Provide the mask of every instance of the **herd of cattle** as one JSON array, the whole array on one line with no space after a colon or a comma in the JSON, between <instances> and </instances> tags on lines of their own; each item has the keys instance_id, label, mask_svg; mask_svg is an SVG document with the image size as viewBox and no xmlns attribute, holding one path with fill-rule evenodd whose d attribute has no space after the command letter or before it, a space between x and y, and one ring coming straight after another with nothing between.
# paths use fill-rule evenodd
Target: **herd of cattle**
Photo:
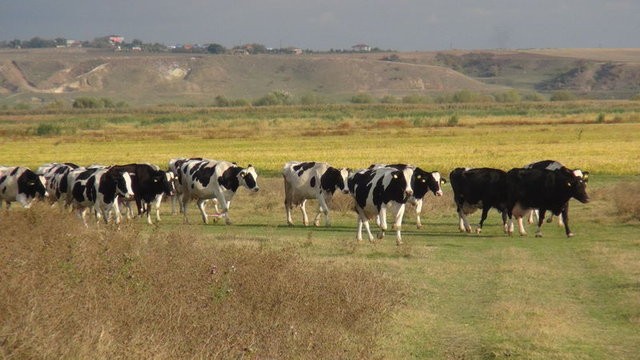
<instances>
[{"instance_id":1,"label":"herd of cattle","mask_svg":"<svg viewBox=\"0 0 640 360\"><path fill-rule=\"evenodd\" d=\"M234 163L200 158L180 158L170 160L166 172L151 164L137 164L106 166L96 165L81 167L71 163L52 163L41 166L35 172L25 167L0 167L0 201L6 202L8 208L15 201L28 208L34 199L41 198L75 209L85 225L87 212L93 210L97 219L108 222L113 215L116 224L121 222L120 204L124 206L126 216L130 219L133 215L130 202L135 201L139 215L146 214L147 223L152 224L151 209L155 209L156 220L160 222L160 206L164 195L172 197L172 213L176 213L177 203L186 223L189 202L195 199L205 224L209 221L205 206L210 200L215 208L215 216L224 218L226 223L230 225L229 209L233 196L241 186L251 191L258 191L257 172L251 164L244 168ZM313 199L318 201L319 208L313 222L318 227L324 214L326 226L330 226L329 207L334 192L340 191L353 197L358 218L357 227L357 239L361 242L363 225L370 241L374 240L368 221L375 218L380 230L377 238L382 238L387 230L387 210L392 214L397 244L402 244L401 228L406 202L416 206L416 227L422 228L420 216L424 198L429 191L438 197L443 195L441 185L447 182L437 171L429 172L414 166L402 164L375 164L365 169L355 171L344 168L335 168L326 163L316 162L288 162L283 169L287 224L293 225L291 210L298 205L301 209L304 225L310 225L305 206L306 200ZM510 235L514 232L513 216L518 222L519 234L526 235L522 219L534 209L539 214L536 235L541 236L541 227L547 211L560 216L567 236L574 236L569 228L568 203L572 197L583 203L589 202L586 190L587 172L569 169L556 161L546 160L508 171L489 168L456 168L449 175L459 220L460 231L472 232L467 216L478 209L483 210L476 232L480 232L489 210L493 207L501 213L504 231Z\"/></svg>"}]
</instances>

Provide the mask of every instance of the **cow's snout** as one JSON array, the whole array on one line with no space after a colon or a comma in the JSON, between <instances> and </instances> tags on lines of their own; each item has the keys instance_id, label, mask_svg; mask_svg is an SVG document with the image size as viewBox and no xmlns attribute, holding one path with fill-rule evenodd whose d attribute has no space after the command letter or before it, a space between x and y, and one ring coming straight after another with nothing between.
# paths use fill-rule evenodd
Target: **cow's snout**
<instances>
[{"instance_id":1,"label":"cow's snout","mask_svg":"<svg viewBox=\"0 0 640 360\"><path fill-rule=\"evenodd\" d=\"M257 186L253 188L252 190L253 192L257 192L261 189Z\"/></svg>"},{"instance_id":2,"label":"cow's snout","mask_svg":"<svg viewBox=\"0 0 640 360\"><path fill-rule=\"evenodd\" d=\"M413 192L414 193L412 189L407 189L405 192L408 197L409 197L413 196Z\"/></svg>"},{"instance_id":3,"label":"cow's snout","mask_svg":"<svg viewBox=\"0 0 640 360\"><path fill-rule=\"evenodd\" d=\"M443 196L443 192L442 190L438 190L435 194L437 196Z\"/></svg>"},{"instance_id":4,"label":"cow's snout","mask_svg":"<svg viewBox=\"0 0 640 360\"><path fill-rule=\"evenodd\" d=\"M342 188L342 193L345 194L349 194L349 189L347 188L343 189Z\"/></svg>"}]
</instances>

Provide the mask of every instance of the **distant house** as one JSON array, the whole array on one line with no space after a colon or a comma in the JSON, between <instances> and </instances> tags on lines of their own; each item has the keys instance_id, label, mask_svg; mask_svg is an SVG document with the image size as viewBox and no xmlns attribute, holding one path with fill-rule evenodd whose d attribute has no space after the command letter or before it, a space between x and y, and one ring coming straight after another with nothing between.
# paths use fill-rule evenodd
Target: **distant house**
<instances>
[{"instance_id":1,"label":"distant house","mask_svg":"<svg viewBox=\"0 0 640 360\"><path fill-rule=\"evenodd\" d=\"M82 47L82 42L77 40L66 39L66 47Z\"/></svg>"},{"instance_id":2,"label":"distant house","mask_svg":"<svg viewBox=\"0 0 640 360\"><path fill-rule=\"evenodd\" d=\"M303 54L303 50L300 48L292 47L288 47L290 48L286 48L285 51L286 53L296 55L301 55Z\"/></svg>"},{"instance_id":3,"label":"distant house","mask_svg":"<svg viewBox=\"0 0 640 360\"><path fill-rule=\"evenodd\" d=\"M353 46L352 47L352 51L357 52L369 52L371 51L371 47L369 45L365 44L358 44Z\"/></svg>"},{"instance_id":4,"label":"distant house","mask_svg":"<svg viewBox=\"0 0 640 360\"><path fill-rule=\"evenodd\" d=\"M124 43L124 38L123 36L115 35L110 35L108 38L111 44L116 46L121 45Z\"/></svg>"}]
</instances>

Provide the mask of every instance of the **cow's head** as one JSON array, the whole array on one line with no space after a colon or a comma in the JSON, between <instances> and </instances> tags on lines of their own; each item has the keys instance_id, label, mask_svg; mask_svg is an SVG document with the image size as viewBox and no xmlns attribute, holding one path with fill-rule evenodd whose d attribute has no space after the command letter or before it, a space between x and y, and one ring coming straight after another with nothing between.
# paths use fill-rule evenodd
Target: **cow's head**
<instances>
[{"instance_id":1,"label":"cow's head","mask_svg":"<svg viewBox=\"0 0 640 360\"><path fill-rule=\"evenodd\" d=\"M411 180L414 172L414 168L407 167L407 168L400 170L393 171L392 176L393 179L392 182L396 182L396 186L400 187L400 188L404 189L405 201L409 198L415 194L411 186Z\"/></svg>"},{"instance_id":2,"label":"cow's head","mask_svg":"<svg viewBox=\"0 0 640 360\"><path fill-rule=\"evenodd\" d=\"M568 178L566 182L567 187L571 196L577 200L583 203L589 202L589 197L586 191L586 182L582 176L577 176L574 174Z\"/></svg>"},{"instance_id":3,"label":"cow's head","mask_svg":"<svg viewBox=\"0 0 640 360\"><path fill-rule=\"evenodd\" d=\"M117 172L117 175L115 177L116 186L116 190L117 194L121 195L126 199L131 199L134 195L132 188L132 181L131 177L128 172L124 171L125 172Z\"/></svg>"},{"instance_id":4,"label":"cow's head","mask_svg":"<svg viewBox=\"0 0 640 360\"><path fill-rule=\"evenodd\" d=\"M259 191L259 187L257 183L257 179L258 175L254 167L250 164L247 168L242 169L238 174L238 179L241 185L246 187L246 188L255 192Z\"/></svg>"},{"instance_id":5,"label":"cow's head","mask_svg":"<svg viewBox=\"0 0 640 360\"><path fill-rule=\"evenodd\" d=\"M350 174L348 169L344 168L338 169L330 166L324 173L321 178L321 187L326 194L333 194L337 189L345 194L349 193L348 180Z\"/></svg>"},{"instance_id":6,"label":"cow's head","mask_svg":"<svg viewBox=\"0 0 640 360\"><path fill-rule=\"evenodd\" d=\"M167 172L162 172L164 173L163 180L163 188L164 192L167 196L171 196L175 195L176 191L176 185L177 179L175 174L171 171L165 171Z\"/></svg>"},{"instance_id":7,"label":"cow's head","mask_svg":"<svg viewBox=\"0 0 640 360\"><path fill-rule=\"evenodd\" d=\"M39 176L29 169L25 169L19 176L17 180L18 186L18 201L22 203L22 205L28 207L32 201L36 198L40 198L45 196L46 190L44 185Z\"/></svg>"},{"instance_id":8,"label":"cow's head","mask_svg":"<svg viewBox=\"0 0 640 360\"><path fill-rule=\"evenodd\" d=\"M446 180L441 176L439 172L427 172L419 168L416 168L413 174L412 180L411 184L414 191L414 197L418 199L422 198L428 191L432 191L434 195L438 196L442 196L443 194L441 187L442 184L446 183Z\"/></svg>"}]
</instances>

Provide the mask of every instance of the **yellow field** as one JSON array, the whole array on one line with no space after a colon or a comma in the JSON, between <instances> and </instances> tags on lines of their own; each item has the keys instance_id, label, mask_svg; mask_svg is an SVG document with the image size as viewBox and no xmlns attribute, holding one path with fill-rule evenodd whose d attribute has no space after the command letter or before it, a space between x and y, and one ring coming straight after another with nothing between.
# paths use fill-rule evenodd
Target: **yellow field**
<instances>
[{"instance_id":1,"label":"yellow field","mask_svg":"<svg viewBox=\"0 0 640 360\"><path fill-rule=\"evenodd\" d=\"M507 169L543 159L556 159L571 167L587 169L596 174L632 175L640 173L640 123L636 112L618 117L616 122L595 123L596 114L582 114L570 116L548 115L536 117L512 115L506 116L460 116L457 126L444 126L446 119L372 119L355 117L339 120L280 118L277 113L272 119L210 120L205 113L192 118L185 116L178 121L145 126L133 120L117 123L106 122L101 117L94 120L100 125L96 130L88 126L92 118L83 120L81 129L72 127L79 121L76 115L60 115L44 117L14 117L0 125L6 134L0 143L0 164L36 167L47 162L74 162L82 165L147 162L165 166L170 158L197 156L234 161L241 165L254 164L263 175L278 173L284 163L291 160L307 160L326 161L338 166L360 168L376 162L415 164L424 168L446 172L456 167L493 167ZM41 123L62 123L58 134L39 136L33 135L33 129Z\"/></svg>"}]
</instances>

